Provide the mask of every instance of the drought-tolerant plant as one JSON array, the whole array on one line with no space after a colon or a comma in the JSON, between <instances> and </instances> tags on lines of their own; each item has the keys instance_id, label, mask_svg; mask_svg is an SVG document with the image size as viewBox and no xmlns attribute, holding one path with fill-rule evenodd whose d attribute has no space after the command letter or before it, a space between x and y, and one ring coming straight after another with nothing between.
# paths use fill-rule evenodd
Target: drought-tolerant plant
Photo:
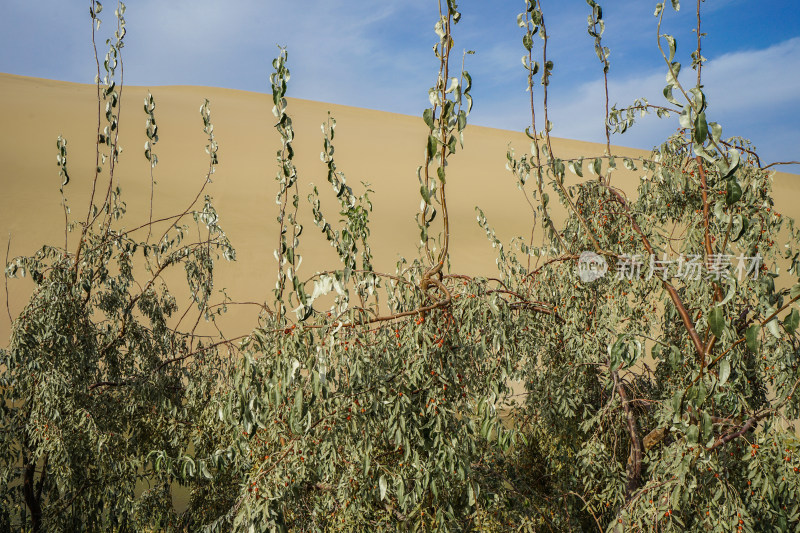
<instances>
[{"instance_id":1,"label":"drought-tolerant plant","mask_svg":"<svg viewBox=\"0 0 800 533\"><path fill-rule=\"evenodd\" d=\"M721 126L713 121L702 87L701 2L697 3L697 46L692 55L693 80L680 80L675 37L661 33L664 5L657 5L658 44L668 71L664 93L672 109L637 101L631 108L607 110L606 135L631 127L636 112L655 110L661 115L679 114L680 129L639 163L643 176L634 200L612 183L617 162L637 171L637 161L614 156L609 142L606 155L586 160L590 179L571 181L566 170L583 179L584 159L560 160L553 152L547 131L536 132L532 98L532 154L519 159L508 153L508 167L537 204L537 215L546 227L541 247L520 241L509 251L489 233L501 251L502 286L551 312L519 315L514 346L522 346L520 363L528 394L525 405L514 410L515 429L529 436L529 446L517 446L509 457L506 482L514 495L507 515L522 523L537 515L541 528L620 530L797 530L799 524L800 464L793 424L798 418L797 386L800 381L797 340L799 283L783 290L776 287L779 265L797 277L796 227L773 209L770 174L744 138L723 139ZM538 2L529 2L519 21L525 32L530 91L537 68L532 53L532 35L538 31L546 54L547 32ZM602 45L602 9L590 0L589 31L605 73L609 68L609 50ZM555 194L568 215L562 227L556 227L550 215L548 192ZM522 264L517 252L537 260ZM546 101L548 66L542 79ZM520 500L536 509L519 508Z\"/></svg>"},{"instance_id":2,"label":"drought-tolerant plant","mask_svg":"<svg viewBox=\"0 0 800 533\"><path fill-rule=\"evenodd\" d=\"M65 192L69 181L66 138L58 137L58 164L66 223L64 247L45 246L31 256L16 258L7 265L6 277L30 276L35 286L27 306L14 321L8 349L0 351L0 466L0 529L42 531L133 530L140 521L158 526L162 510L170 511L169 487L175 478L170 469L180 469L183 475L210 475L206 463L185 456L193 440L199 438L198 412L226 374L227 358L219 349L220 341L197 329L202 320L209 320L221 310L212 303L213 265L219 255L232 260L235 253L221 228L210 198L203 192L217 164L217 148L207 100L200 110L208 143L209 167L197 196L186 208L162 220L149 220L133 227L124 227L126 208L114 173L122 151L118 141L119 111L124 91L116 76L125 34L124 4L117 9L118 24L104 60L97 63L97 101L96 164L88 207L83 218L71 220ZM144 104L146 128L145 156L151 163L151 180L157 163L155 148L158 138L154 99L150 94ZM179 311L179 300L168 288L163 277L178 269L185 270L189 299ZM93 1L91 11L93 34L100 26L101 4ZM153 450L170 454L169 466L149 461Z\"/></svg>"},{"instance_id":3,"label":"drought-tolerant plant","mask_svg":"<svg viewBox=\"0 0 800 533\"><path fill-rule=\"evenodd\" d=\"M526 0L519 18L530 99L529 155L507 154L507 166L533 208L535 226L528 236L502 244L479 208L476 216L498 254L498 277L477 277L451 272L447 187L459 187L447 164L460 147L472 104L470 74L453 66L454 28L462 16L454 0L440 1L434 50L440 66L422 118L427 126L420 169L419 256L388 274L374 270L370 245L371 190L354 191L334 162L335 119L323 123L322 158L339 211L337 221L326 215L316 186L305 200L294 162L294 133L286 95L290 75L285 49L273 63L272 102L281 145L277 153L276 287L252 332L238 343L200 335L197 324L225 308L211 302L216 255L234 256L208 198L169 218L126 229L119 224L126 209L114 180L121 87L113 79L124 36L124 5L117 10L118 33L98 74L98 167L86 220L68 225L64 248L49 247L8 264L7 275L31 274L37 286L28 305L14 323L9 349L2 352L0 526L33 530L382 531L574 531L799 530L800 462L796 437L800 284L778 277L779 266L798 276L797 228L773 208L770 173L746 139L724 138L703 92L699 1L692 83L680 75L676 41L661 30L665 6L656 6L658 46L667 64L666 107L638 100L625 109L611 106L606 82L605 154L563 161L552 146L546 94L553 71L544 14L537 0ZM610 134L631 128L638 113L679 116L679 131L642 159L615 156ZM305 278L299 270L303 220L311 220L335 249L341 264ZM606 77L610 67L602 7L588 0L588 30ZM191 298L182 310L160 276L166 269L184 266ZM147 97L145 156L155 170L157 134L154 99ZM638 191L622 191L613 183L617 165L642 176ZM207 101L201 108L210 156L207 183L218 159ZM189 491L188 509L178 514L171 505L170 489L179 483ZM67 186L66 140L58 138L59 168ZM191 216L205 236L195 243L183 224ZM537 130L536 112L544 113L544 130ZM101 5L92 2L93 29Z\"/></svg>"}]
</instances>

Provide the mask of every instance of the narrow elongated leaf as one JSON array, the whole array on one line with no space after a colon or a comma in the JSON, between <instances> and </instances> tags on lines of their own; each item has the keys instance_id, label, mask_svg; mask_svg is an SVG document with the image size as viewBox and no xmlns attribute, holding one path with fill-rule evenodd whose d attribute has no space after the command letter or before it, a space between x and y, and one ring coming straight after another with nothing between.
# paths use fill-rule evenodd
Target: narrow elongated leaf
<instances>
[{"instance_id":1,"label":"narrow elongated leaf","mask_svg":"<svg viewBox=\"0 0 800 533\"><path fill-rule=\"evenodd\" d=\"M699 144L703 144L707 138L708 132L708 124L707 124L705 112L700 112L697 116L695 120L695 128L694 133L695 141Z\"/></svg>"},{"instance_id":2,"label":"narrow elongated leaf","mask_svg":"<svg viewBox=\"0 0 800 533\"><path fill-rule=\"evenodd\" d=\"M732 205L737 202L741 198L742 194L742 190L737 180L733 179L728 182L726 194L726 198L725 198L727 205Z\"/></svg>"},{"instance_id":3,"label":"narrow elongated leaf","mask_svg":"<svg viewBox=\"0 0 800 533\"><path fill-rule=\"evenodd\" d=\"M579 161L573 161L568 163L568 166L569 170L575 174L580 177L583 177L582 166L582 160L577 160Z\"/></svg>"},{"instance_id":4,"label":"narrow elongated leaf","mask_svg":"<svg viewBox=\"0 0 800 533\"><path fill-rule=\"evenodd\" d=\"M767 323L767 329L774 337L779 339L781 336L778 320L774 319Z\"/></svg>"},{"instance_id":5,"label":"narrow elongated leaf","mask_svg":"<svg viewBox=\"0 0 800 533\"><path fill-rule=\"evenodd\" d=\"M302 415L303 411L303 389L298 389L295 394L294 407L298 415Z\"/></svg>"},{"instance_id":6,"label":"narrow elongated leaf","mask_svg":"<svg viewBox=\"0 0 800 533\"><path fill-rule=\"evenodd\" d=\"M713 422L711 416L708 412L704 411L702 415L701 421L702 439L705 443L710 437L712 433L713 427Z\"/></svg>"},{"instance_id":7,"label":"narrow elongated leaf","mask_svg":"<svg viewBox=\"0 0 800 533\"><path fill-rule=\"evenodd\" d=\"M598 176L601 174L602 170L602 162L601 158L595 158L591 166L593 173L594 174Z\"/></svg>"},{"instance_id":8,"label":"narrow elongated leaf","mask_svg":"<svg viewBox=\"0 0 800 533\"><path fill-rule=\"evenodd\" d=\"M428 128L432 130L434 128L433 115L433 110L429 108L424 110L423 115L423 119Z\"/></svg>"},{"instance_id":9,"label":"narrow elongated leaf","mask_svg":"<svg viewBox=\"0 0 800 533\"><path fill-rule=\"evenodd\" d=\"M620 339L611 347L610 354L610 370L614 371L620 368L623 364L622 353L623 348L622 339Z\"/></svg>"},{"instance_id":10,"label":"narrow elongated leaf","mask_svg":"<svg viewBox=\"0 0 800 533\"><path fill-rule=\"evenodd\" d=\"M711 122L708 124L710 130L711 136L714 141L718 143L720 141L722 129L721 125L715 122Z\"/></svg>"},{"instance_id":11,"label":"narrow elongated leaf","mask_svg":"<svg viewBox=\"0 0 800 533\"><path fill-rule=\"evenodd\" d=\"M791 313L784 318L784 326L789 334L794 334L800 324L800 314L797 309L792 309Z\"/></svg>"},{"instance_id":12,"label":"narrow elongated leaf","mask_svg":"<svg viewBox=\"0 0 800 533\"><path fill-rule=\"evenodd\" d=\"M800 295L800 283L796 283L791 287L790 292L790 298L793 299Z\"/></svg>"},{"instance_id":13,"label":"narrow elongated leaf","mask_svg":"<svg viewBox=\"0 0 800 533\"><path fill-rule=\"evenodd\" d=\"M739 152L734 149L728 150L727 161L724 159L719 159L716 164L723 179L730 177L738 168L741 162L741 158Z\"/></svg>"},{"instance_id":14,"label":"narrow elongated leaf","mask_svg":"<svg viewBox=\"0 0 800 533\"><path fill-rule=\"evenodd\" d=\"M428 139L427 148L427 154L429 159L433 158L436 152L437 142L436 138L431 134Z\"/></svg>"},{"instance_id":15,"label":"narrow elongated leaf","mask_svg":"<svg viewBox=\"0 0 800 533\"><path fill-rule=\"evenodd\" d=\"M717 338L721 337L725 327L725 318L721 307L715 307L709 314L708 322L712 332Z\"/></svg>"},{"instance_id":16,"label":"narrow elongated leaf","mask_svg":"<svg viewBox=\"0 0 800 533\"><path fill-rule=\"evenodd\" d=\"M526 49L526 50L530 51L532 48L532 39L530 34L529 33L523 36L523 44Z\"/></svg>"},{"instance_id":17,"label":"narrow elongated leaf","mask_svg":"<svg viewBox=\"0 0 800 533\"><path fill-rule=\"evenodd\" d=\"M699 429L697 425L693 425L688 428L686 434L687 442L690 444L696 444L698 441L699 433Z\"/></svg>"},{"instance_id":18,"label":"narrow elongated leaf","mask_svg":"<svg viewBox=\"0 0 800 533\"><path fill-rule=\"evenodd\" d=\"M669 62L671 63L674 59L676 51L676 42L675 38L671 35L662 35L667 40L669 47Z\"/></svg>"},{"instance_id":19,"label":"narrow elongated leaf","mask_svg":"<svg viewBox=\"0 0 800 533\"><path fill-rule=\"evenodd\" d=\"M724 385L727 381L730 375L730 364L728 360L724 359L719 362L719 384Z\"/></svg>"},{"instance_id":20,"label":"narrow elongated leaf","mask_svg":"<svg viewBox=\"0 0 800 533\"><path fill-rule=\"evenodd\" d=\"M738 214L737 213L734 217L732 230L731 235L731 242L737 242L746 232L749 227L749 219Z\"/></svg>"},{"instance_id":21,"label":"narrow elongated leaf","mask_svg":"<svg viewBox=\"0 0 800 533\"><path fill-rule=\"evenodd\" d=\"M206 462L201 460L200 465L200 473L202 474L204 478L208 479L212 479L213 477L207 466Z\"/></svg>"},{"instance_id":22,"label":"narrow elongated leaf","mask_svg":"<svg viewBox=\"0 0 800 533\"><path fill-rule=\"evenodd\" d=\"M673 86L677 84L677 79L679 75L681 68L681 64L678 62L672 62L668 71L666 75L666 80L669 86Z\"/></svg>"},{"instance_id":23,"label":"narrow elongated leaf","mask_svg":"<svg viewBox=\"0 0 800 533\"><path fill-rule=\"evenodd\" d=\"M386 496L387 485L387 481L385 475L381 475L379 479L379 484L380 500L384 500Z\"/></svg>"}]
</instances>

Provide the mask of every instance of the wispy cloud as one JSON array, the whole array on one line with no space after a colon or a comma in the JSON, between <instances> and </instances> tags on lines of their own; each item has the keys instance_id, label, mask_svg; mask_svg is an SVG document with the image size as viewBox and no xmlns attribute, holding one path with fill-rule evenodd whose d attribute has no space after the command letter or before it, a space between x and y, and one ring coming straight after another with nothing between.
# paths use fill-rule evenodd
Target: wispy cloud
<instances>
[{"instance_id":1,"label":"wispy cloud","mask_svg":"<svg viewBox=\"0 0 800 533\"><path fill-rule=\"evenodd\" d=\"M721 123L724 136L741 136L751 139L767 161L800 159L800 133L796 125L800 120L800 38L794 38L764 49L742 51L723 55L707 62L703 69L704 89L709 102L709 119ZM602 78L596 78L565 91L552 89L550 115L554 125L554 135L603 143L604 93ZM637 98L646 97L653 104L668 105L661 94L665 83L665 71L661 69L619 79L611 74L609 87L612 102L623 108ZM651 148L677 127L675 115L668 119L648 117L639 121L629 132L614 139L617 144L641 148ZM491 126L520 130L529 123L529 115L520 114L521 99L515 97L511 103L494 110L490 119L482 114L480 122ZM694 72L686 69L680 79L692 87ZM800 168L787 168L783 170L798 172ZM537 90L541 96L541 86Z\"/></svg>"},{"instance_id":2,"label":"wispy cloud","mask_svg":"<svg viewBox=\"0 0 800 533\"><path fill-rule=\"evenodd\" d=\"M436 39L432 32L438 9L432 0L406 0L402 2L238 0L223 2L208 0L141 0L129 3L127 45L124 51L126 83L143 85L190 84L269 92L270 64L279 44L289 47L292 96L416 115L427 105L427 89L435 82L436 62L430 49ZM724 125L724 134L750 136L768 159L799 158L797 142L800 132L800 38L792 19L794 6L786 1L765 4L741 20L742 0L722 0L707 7L703 28L710 33L704 48L709 59L703 74L713 118ZM514 20L523 3L462 0L464 17L456 29L456 47L478 51L466 61L474 80L474 124L520 130L529 123L525 76L520 64L522 34ZM60 0L8 1L0 22L0 71L89 83L94 76L87 9ZM545 5L549 36L548 59L555 59L550 111L556 135L594 141L603 140L603 96L599 65L586 32L587 6L581 2ZM664 73L656 47L652 4L638 0L616 0L605 4L606 31L603 42L611 48L611 101L624 105L643 95L655 103L663 101ZM674 128L675 120L660 121L647 118L614 142L648 149ZM675 33L682 55L692 46L693 9L685 9L678 13L669 12L663 30ZM101 46L111 27L113 1L107 2Z\"/></svg>"},{"instance_id":3,"label":"wispy cloud","mask_svg":"<svg viewBox=\"0 0 800 533\"><path fill-rule=\"evenodd\" d=\"M129 41L126 51L126 69L133 83L163 83L209 85L268 92L271 61L278 53L277 45L287 46L292 74L290 89L292 96L384 109L398 106L398 97L410 102L415 96L398 96L416 90L423 99L425 91L418 86L426 69L420 63L420 48L416 34L407 41L392 37L419 14L419 1L404 3L325 2L318 0L300 3L243 1L227 3L199 0L190 4L185 2L171 3L149 0L128 11ZM408 107L401 104L398 110L407 111Z\"/></svg>"}]
</instances>

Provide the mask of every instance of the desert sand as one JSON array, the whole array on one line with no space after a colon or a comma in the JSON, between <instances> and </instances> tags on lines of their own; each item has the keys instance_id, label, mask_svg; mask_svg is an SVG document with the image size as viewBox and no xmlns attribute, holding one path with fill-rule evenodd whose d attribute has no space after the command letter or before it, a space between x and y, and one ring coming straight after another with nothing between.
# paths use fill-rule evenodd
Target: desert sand
<instances>
[{"instance_id":1,"label":"desert sand","mask_svg":"<svg viewBox=\"0 0 800 533\"><path fill-rule=\"evenodd\" d=\"M209 98L221 161L206 192L213 196L221 223L237 251L237 262L218 264L216 288L225 288L233 300L269 302L277 268L273 255L276 239L276 152L279 146L269 94L203 87L163 86L150 88L155 98L160 140L155 149L160 161L155 170L154 218L184 210L203 183L208 164L199 106ZM372 242L376 270L394 273L397 257L415 258L419 234L414 218L420 202L416 168L423 163L426 131L422 118L289 98L288 112L294 121L296 162L300 179L301 215L305 228L299 249L304 261L299 273L304 279L319 270L339 267L336 256L312 222L306 197L315 183L328 204L327 219L337 220L320 153L322 146L321 126L329 110L336 119L336 163L358 195L363 180L373 189ZM94 167L97 108L95 86L0 74L0 157L3 163L0 172L0 256L4 255L10 238L10 257L32 253L43 244L64 245L64 221L56 162L56 137L66 137L71 181L65 190L74 218L85 214ZM465 149L452 157L448 173L448 202L451 220L451 256L453 272L477 275L493 275L496 254L476 221L475 206L480 206L504 243L514 236L530 236L532 213L510 172L505 169L507 146L512 146L520 157L530 149L524 133L468 125L465 133ZM149 88L129 86L123 89L119 144L124 148L116 174L129 210L121 225L130 229L148 219L150 198L149 164L143 154L146 116L141 106ZM800 218L800 176L776 173L774 191L779 212ZM562 158L603 154L604 145L554 138L553 151ZM12 318L21 311L32 289L30 280L8 281L8 304ZM236 311L226 325L226 335L246 334L254 324L255 312ZM615 184L633 195L641 172L628 172L620 168L614 175ZM10 321L5 309L0 314L0 347L8 344ZM647 154L640 149L614 148L615 155L635 157ZM568 183L580 179L568 173Z\"/></svg>"}]
</instances>

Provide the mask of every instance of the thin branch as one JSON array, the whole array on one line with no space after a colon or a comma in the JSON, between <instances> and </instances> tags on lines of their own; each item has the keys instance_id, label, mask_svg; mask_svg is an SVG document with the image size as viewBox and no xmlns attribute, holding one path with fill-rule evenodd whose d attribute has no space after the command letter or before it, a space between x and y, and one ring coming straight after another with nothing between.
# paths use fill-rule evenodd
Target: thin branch
<instances>
[{"instance_id":1,"label":"thin branch","mask_svg":"<svg viewBox=\"0 0 800 533\"><path fill-rule=\"evenodd\" d=\"M534 149L534 155L536 159L537 179L537 186L539 194L539 198L543 213L544 218L559 241L563 249L566 250L567 246L549 214L547 208L542 199L543 195L543 166L541 163L541 150L539 144L539 139L536 128L535 113L534 89L532 64L533 66L533 53L531 48L528 52L528 87L530 95L531 133ZM526 24L530 24L530 13L526 11ZM544 108L546 114L546 85L545 92ZM545 131L547 128L547 123L545 123Z\"/></svg>"},{"instance_id":2,"label":"thin branch","mask_svg":"<svg viewBox=\"0 0 800 533\"><path fill-rule=\"evenodd\" d=\"M583 497L579 494L573 491L570 491L565 494L577 496L584 504L586 508L592 516L597 526L599 531L602 533L604 530L595 514L589 505Z\"/></svg>"},{"instance_id":3,"label":"thin branch","mask_svg":"<svg viewBox=\"0 0 800 533\"><path fill-rule=\"evenodd\" d=\"M770 414L769 412L764 412L754 416L747 420L743 426L738 430L720 437L708 448L705 450L711 451L720 447L743 435L755 427L758 422Z\"/></svg>"},{"instance_id":4,"label":"thin branch","mask_svg":"<svg viewBox=\"0 0 800 533\"><path fill-rule=\"evenodd\" d=\"M759 168L762 170L764 170L777 165L800 165L800 161L789 161L785 162L775 162L765 166Z\"/></svg>"},{"instance_id":5,"label":"thin branch","mask_svg":"<svg viewBox=\"0 0 800 533\"><path fill-rule=\"evenodd\" d=\"M10 309L9 297L8 282L8 276L4 271L4 276L5 298L6 308L10 323L14 323ZM9 232L9 238L8 238L6 255L5 260L5 266L9 265L9 260L11 241L11 235Z\"/></svg>"},{"instance_id":6,"label":"thin branch","mask_svg":"<svg viewBox=\"0 0 800 533\"><path fill-rule=\"evenodd\" d=\"M628 397L623 384L620 381L619 376L617 371L612 371L612 376L615 387L620 397L622 406L626 416L629 435L631 442L627 470L626 499L630 498L632 493L638 488L641 482L641 466L643 455L641 441L638 434L637 422L629 403Z\"/></svg>"},{"instance_id":7,"label":"thin branch","mask_svg":"<svg viewBox=\"0 0 800 533\"><path fill-rule=\"evenodd\" d=\"M673 302L692 341L701 361L705 358L705 347L683 302L674 286L666 280L662 279L662 283ZM649 254L656 255L648 239L630 212L629 205L619 192L612 188L608 188L612 193L612 198L625 209L624 214L629 220L633 229L640 237Z\"/></svg>"},{"instance_id":8,"label":"thin branch","mask_svg":"<svg viewBox=\"0 0 800 533\"><path fill-rule=\"evenodd\" d=\"M696 50L697 54L697 88L701 87L701 73L702 67L701 44L701 0L697 0L696 7L696 20L697 46Z\"/></svg>"}]
</instances>

